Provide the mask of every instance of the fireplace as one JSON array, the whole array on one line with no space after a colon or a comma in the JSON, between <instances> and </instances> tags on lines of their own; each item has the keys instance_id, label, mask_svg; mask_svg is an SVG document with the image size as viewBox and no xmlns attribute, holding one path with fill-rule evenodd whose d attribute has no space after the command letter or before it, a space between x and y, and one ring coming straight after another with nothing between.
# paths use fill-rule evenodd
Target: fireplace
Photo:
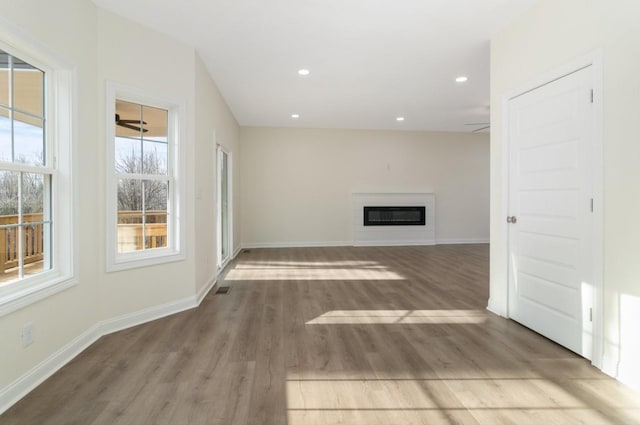
<instances>
[{"instance_id":1,"label":"fireplace","mask_svg":"<svg viewBox=\"0 0 640 425\"><path fill-rule=\"evenodd\" d=\"M435 194L426 192L418 193L354 193L352 195L352 206L353 240L355 246L395 246L432 245L436 244L435 233Z\"/></svg>"},{"instance_id":2,"label":"fireplace","mask_svg":"<svg viewBox=\"0 0 640 425\"><path fill-rule=\"evenodd\" d=\"M426 224L425 217L425 206L364 206L364 226L423 226Z\"/></svg>"}]
</instances>

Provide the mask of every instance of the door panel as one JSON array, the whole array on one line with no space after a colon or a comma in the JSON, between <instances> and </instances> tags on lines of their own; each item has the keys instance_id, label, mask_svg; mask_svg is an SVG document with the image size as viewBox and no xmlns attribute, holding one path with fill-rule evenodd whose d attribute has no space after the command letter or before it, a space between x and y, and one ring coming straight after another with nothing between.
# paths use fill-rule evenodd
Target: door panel
<instances>
[{"instance_id":1,"label":"door panel","mask_svg":"<svg viewBox=\"0 0 640 425\"><path fill-rule=\"evenodd\" d=\"M579 294L577 289L565 286L548 279L535 276L520 271L519 276L520 294L531 302L545 306L573 320L577 320L579 317L575 315L578 308L579 310Z\"/></svg>"},{"instance_id":2,"label":"door panel","mask_svg":"<svg viewBox=\"0 0 640 425\"><path fill-rule=\"evenodd\" d=\"M509 225L509 315L513 319L586 357L592 355L583 342L590 339L591 325L584 320L590 307L591 259L591 217L590 204L592 193L591 165L592 161L591 120L591 66L581 70L517 97L509 101L509 143L510 155L509 192L509 215L517 218L516 222Z\"/></svg>"},{"instance_id":3,"label":"door panel","mask_svg":"<svg viewBox=\"0 0 640 425\"><path fill-rule=\"evenodd\" d=\"M565 172L572 172L578 165L578 157L579 141L575 140L569 140L544 146L540 148L527 150L521 153L520 164L521 172L528 173L543 173L564 171Z\"/></svg>"}]
</instances>

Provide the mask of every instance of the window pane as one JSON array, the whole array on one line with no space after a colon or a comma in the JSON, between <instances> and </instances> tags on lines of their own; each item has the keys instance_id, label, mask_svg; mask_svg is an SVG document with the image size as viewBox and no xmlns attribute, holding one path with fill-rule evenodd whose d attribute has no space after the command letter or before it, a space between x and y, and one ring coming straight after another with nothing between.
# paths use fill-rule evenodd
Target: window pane
<instances>
[{"instance_id":1,"label":"window pane","mask_svg":"<svg viewBox=\"0 0 640 425\"><path fill-rule=\"evenodd\" d=\"M23 240L24 276L35 274L50 269L51 261L45 261L49 248L48 242L50 238L51 225L47 223L35 223L22 226Z\"/></svg>"},{"instance_id":2,"label":"window pane","mask_svg":"<svg viewBox=\"0 0 640 425\"><path fill-rule=\"evenodd\" d=\"M129 213L142 214L143 209L142 196L142 183L140 180L126 179L120 179L118 183L118 213L128 214Z\"/></svg>"},{"instance_id":3,"label":"window pane","mask_svg":"<svg viewBox=\"0 0 640 425\"><path fill-rule=\"evenodd\" d=\"M145 203L145 249L151 249L167 246L167 212L168 182L150 181L144 181Z\"/></svg>"},{"instance_id":4,"label":"window pane","mask_svg":"<svg viewBox=\"0 0 640 425\"><path fill-rule=\"evenodd\" d=\"M19 278L18 261L18 249L19 227L0 227L0 284L15 280ZM16 172L0 171L0 226L17 225L19 220L18 211L18 191L20 174Z\"/></svg>"},{"instance_id":5,"label":"window pane","mask_svg":"<svg viewBox=\"0 0 640 425\"><path fill-rule=\"evenodd\" d=\"M150 249L166 247L168 242L167 227L167 222L163 223L149 223L145 225L145 249Z\"/></svg>"},{"instance_id":6,"label":"window pane","mask_svg":"<svg viewBox=\"0 0 640 425\"><path fill-rule=\"evenodd\" d=\"M39 116L43 116L44 110L44 73L38 69L14 57L13 81L14 97L14 109L30 113Z\"/></svg>"},{"instance_id":7,"label":"window pane","mask_svg":"<svg viewBox=\"0 0 640 425\"><path fill-rule=\"evenodd\" d=\"M137 174L142 172L142 163L141 158L142 152L140 139L135 139L119 137L116 137L115 144L115 168L116 172L120 173Z\"/></svg>"},{"instance_id":8,"label":"window pane","mask_svg":"<svg viewBox=\"0 0 640 425\"><path fill-rule=\"evenodd\" d=\"M142 119L142 110L140 105L134 103L116 100L115 133L117 137L126 137L141 138L141 133L143 124Z\"/></svg>"},{"instance_id":9,"label":"window pane","mask_svg":"<svg viewBox=\"0 0 640 425\"><path fill-rule=\"evenodd\" d=\"M146 212L159 211L166 211L167 207L168 189L168 182L146 180L144 181L145 197L145 208Z\"/></svg>"},{"instance_id":10,"label":"window pane","mask_svg":"<svg viewBox=\"0 0 640 425\"><path fill-rule=\"evenodd\" d=\"M22 209L23 217L25 222L34 221L42 221L44 194L44 175L32 173L22 173ZM28 216L34 215L33 219Z\"/></svg>"},{"instance_id":11,"label":"window pane","mask_svg":"<svg viewBox=\"0 0 640 425\"><path fill-rule=\"evenodd\" d=\"M128 252L143 249L143 214L142 183L140 180L125 179L120 179L118 183L118 207L117 236L118 252Z\"/></svg>"},{"instance_id":12,"label":"window pane","mask_svg":"<svg viewBox=\"0 0 640 425\"><path fill-rule=\"evenodd\" d=\"M34 165L44 165L44 141L43 120L19 113L14 113L14 162L24 163Z\"/></svg>"},{"instance_id":13,"label":"window pane","mask_svg":"<svg viewBox=\"0 0 640 425\"><path fill-rule=\"evenodd\" d=\"M143 229L142 220L142 216L128 215L124 218L126 222L118 224L117 239L118 252L121 253L141 250L143 245L142 242Z\"/></svg>"},{"instance_id":14,"label":"window pane","mask_svg":"<svg viewBox=\"0 0 640 425\"><path fill-rule=\"evenodd\" d=\"M143 172L144 174L165 175L167 174L167 162L168 160L167 143L144 140L144 151Z\"/></svg>"},{"instance_id":15,"label":"window pane","mask_svg":"<svg viewBox=\"0 0 640 425\"><path fill-rule=\"evenodd\" d=\"M8 110L4 108L0 107L0 161L12 162L11 132L11 122L9 118L10 114Z\"/></svg>"},{"instance_id":16,"label":"window pane","mask_svg":"<svg viewBox=\"0 0 640 425\"><path fill-rule=\"evenodd\" d=\"M21 278L19 265L20 257L20 246L19 241L22 237L23 277L50 269L51 261L46 256L50 256L51 228L50 223L43 223L45 179L50 178L42 174L0 171L0 225L16 225L12 227L0 228L0 283ZM22 191L21 202L22 206L23 224L19 226L19 201L20 179Z\"/></svg>"},{"instance_id":17,"label":"window pane","mask_svg":"<svg viewBox=\"0 0 640 425\"><path fill-rule=\"evenodd\" d=\"M146 139L167 143L168 125L168 111L163 109L146 106L142 106L142 116L145 123L144 128L146 130L142 136Z\"/></svg>"},{"instance_id":18,"label":"window pane","mask_svg":"<svg viewBox=\"0 0 640 425\"><path fill-rule=\"evenodd\" d=\"M7 171L0 171L0 224L11 224L18 223L17 218L19 211L18 200L18 196L20 173Z\"/></svg>"},{"instance_id":19,"label":"window pane","mask_svg":"<svg viewBox=\"0 0 640 425\"><path fill-rule=\"evenodd\" d=\"M9 95L9 56L6 52L0 50L0 104L7 106L10 106Z\"/></svg>"}]
</instances>

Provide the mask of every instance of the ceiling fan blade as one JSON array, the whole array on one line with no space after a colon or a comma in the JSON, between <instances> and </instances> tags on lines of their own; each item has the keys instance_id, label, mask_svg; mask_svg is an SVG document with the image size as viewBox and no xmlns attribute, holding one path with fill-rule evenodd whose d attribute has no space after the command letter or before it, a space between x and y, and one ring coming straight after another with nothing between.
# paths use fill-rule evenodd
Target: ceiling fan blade
<instances>
[{"instance_id":1,"label":"ceiling fan blade","mask_svg":"<svg viewBox=\"0 0 640 425\"><path fill-rule=\"evenodd\" d=\"M144 133L148 132L148 129L143 129L139 127L119 121L116 124L122 127L130 129L136 131L141 131Z\"/></svg>"},{"instance_id":2,"label":"ceiling fan blade","mask_svg":"<svg viewBox=\"0 0 640 425\"><path fill-rule=\"evenodd\" d=\"M135 124L140 124L141 121L139 120L131 120L121 119L116 121L120 123ZM146 121L142 121L142 124L145 125L148 123Z\"/></svg>"},{"instance_id":3,"label":"ceiling fan blade","mask_svg":"<svg viewBox=\"0 0 640 425\"><path fill-rule=\"evenodd\" d=\"M469 123L463 124L469 126L474 126L481 125L485 126L491 124L488 122L484 122L480 123Z\"/></svg>"},{"instance_id":4,"label":"ceiling fan blade","mask_svg":"<svg viewBox=\"0 0 640 425\"><path fill-rule=\"evenodd\" d=\"M483 131L481 130L489 129L490 127L490 125L489 125L473 130L472 131L473 133Z\"/></svg>"}]
</instances>

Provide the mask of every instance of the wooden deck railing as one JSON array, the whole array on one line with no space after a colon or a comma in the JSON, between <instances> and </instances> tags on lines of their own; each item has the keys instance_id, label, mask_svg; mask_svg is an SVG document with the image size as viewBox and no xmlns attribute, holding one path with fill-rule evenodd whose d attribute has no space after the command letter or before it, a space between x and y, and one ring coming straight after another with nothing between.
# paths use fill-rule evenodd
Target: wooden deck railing
<instances>
[{"instance_id":1,"label":"wooden deck railing","mask_svg":"<svg viewBox=\"0 0 640 425\"><path fill-rule=\"evenodd\" d=\"M167 215L165 211L147 211L146 216L145 230L143 235L142 217L138 211L118 211L118 252L128 252L137 250L158 248L167 246Z\"/></svg>"},{"instance_id":2,"label":"wooden deck railing","mask_svg":"<svg viewBox=\"0 0 640 425\"><path fill-rule=\"evenodd\" d=\"M123 252L162 247L167 246L167 217L165 211L151 211L146 214L145 230L143 235L142 217L139 212L131 211L119 211L118 216L118 251ZM24 261L25 265L44 260L43 228L44 225L40 223L43 217L42 213L23 214L23 239ZM18 226L6 228L0 228L0 273L18 266L19 259ZM18 215L2 215L0 219L0 225L17 225L19 219ZM34 221L34 224L27 224Z\"/></svg>"},{"instance_id":3,"label":"wooden deck railing","mask_svg":"<svg viewBox=\"0 0 640 425\"><path fill-rule=\"evenodd\" d=\"M42 213L34 214L23 214L24 227L23 236L24 264L29 264L43 260L43 224L38 223L42 221ZM17 225L16 227L0 228L0 273L4 271L18 266L19 232ZM5 215L0 217L0 225L13 225L18 223L18 215ZM33 224L28 224L28 222L37 222Z\"/></svg>"}]
</instances>

